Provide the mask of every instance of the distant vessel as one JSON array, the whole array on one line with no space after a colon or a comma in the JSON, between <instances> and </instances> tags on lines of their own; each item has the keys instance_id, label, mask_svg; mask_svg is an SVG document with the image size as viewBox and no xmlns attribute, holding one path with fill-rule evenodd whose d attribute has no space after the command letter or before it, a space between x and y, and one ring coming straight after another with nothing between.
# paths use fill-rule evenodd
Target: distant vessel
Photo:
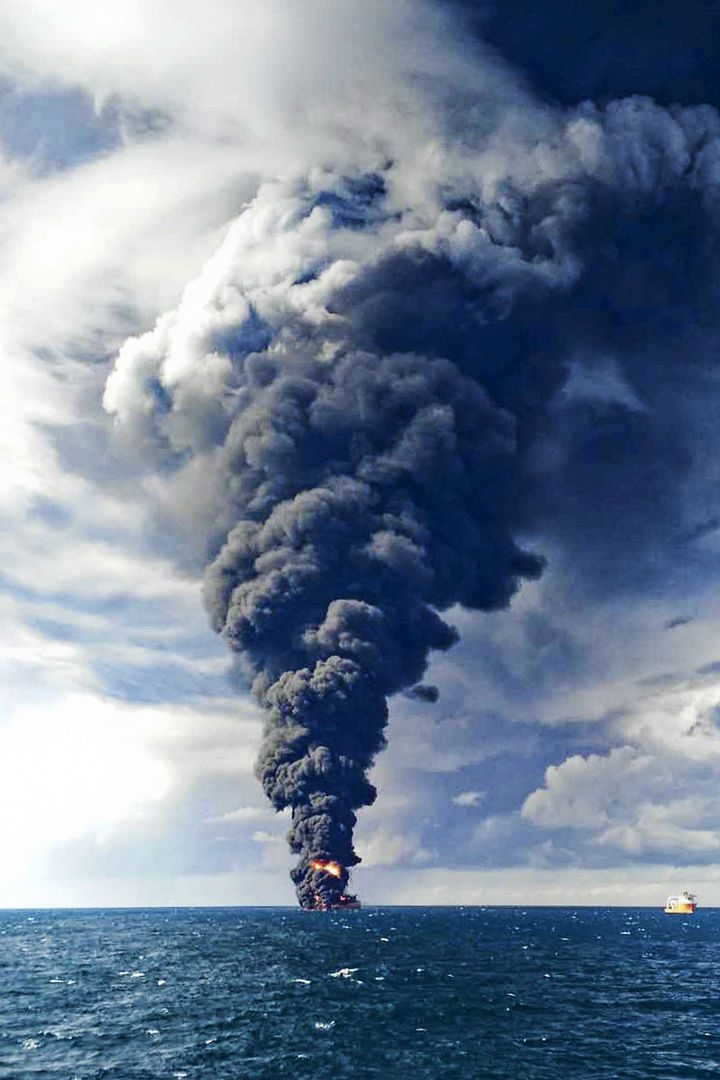
<instances>
[{"instance_id":1,"label":"distant vessel","mask_svg":"<svg viewBox=\"0 0 720 1080\"><path fill-rule=\"evenodd\" d=\"M667 914L679 914L686 915L695 913L697 905L695 896L687 891L685 891L679 896L672 896L668 897L664 912Z\"/></svg>"}]
</instances>

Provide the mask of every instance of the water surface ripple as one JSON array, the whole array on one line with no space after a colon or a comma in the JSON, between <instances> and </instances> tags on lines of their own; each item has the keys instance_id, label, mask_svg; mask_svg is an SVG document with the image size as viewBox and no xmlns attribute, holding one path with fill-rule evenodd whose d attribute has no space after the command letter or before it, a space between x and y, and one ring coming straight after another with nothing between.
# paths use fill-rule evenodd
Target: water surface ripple
<instances>
[{"instance_id":1,"label":"water surface ripple","mask_svg":"<svg viewBox=\"0 0 720 1080\"><path fill-rule=\"evenodd\" d=\"M280 1078L429 1080L491 1078L552 1080L584 1078L702 1078L720 1074L720 911L701 909L694 918L664 916L658 909L460 908L388 908L327 914L281 909L184 909L0 912L0 1077L60 1077L64 1080L196 1080L276 1080Z\"/></svg>"}]
</instances>

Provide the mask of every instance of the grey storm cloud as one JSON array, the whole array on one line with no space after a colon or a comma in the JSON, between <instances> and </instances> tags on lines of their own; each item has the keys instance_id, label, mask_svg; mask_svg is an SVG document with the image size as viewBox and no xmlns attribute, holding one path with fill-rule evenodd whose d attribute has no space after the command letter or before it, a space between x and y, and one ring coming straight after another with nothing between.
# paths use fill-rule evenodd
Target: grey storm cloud
<instances>
[{"instance_id":1,"label":"grey storm cloud","mask_svg":"<svg viewBox=\"0 0 720 1080\"><path fill-rule=\"evenodd\" d=\"M125 438L159 467L203 533L208 557L204 597L214 627L234 652L265 714L265 732L256 771L275 809L291 808L290 848L300 857L292 875L303 907L339 903L357 859L353 845L355 811L376 798L367 773L384 744L388 697L402 690L431 702L438 692L421 683L431 651L451 648L458 636L443 614L454 605L487 611L507 606L523 580L539 577L544 562L523 537L542 530L569 493L574 509L557 513L560 528L596 534L591 502L581 490L588 476L609 493L632 457L637 468L618 513L632 519L644 484L659 515L673 494L654 484L660 462L671 479L682 473L688 448L679 436L669 450L664 438L683 429L671 383L650 376L657 354L646 314L660 293L691 313L695 299L680 296L682 274L701 277L715 250L711 239L690 261L672 230L679 220L693 234L715 236L720 175L720 119L710 108L667 109L637 97L598 108L510 110L489 130L471 120L464 140L457 140L458 108L447 107L445 142L430 149L391 142L362 167L327 165L289 179L264 181L201 276L153 330L124 344L107 387L105 403ZM617 345L616 376L632 385L626 400L563 400L561 391L581 347L593 357ZM664 248L649 250L649 222L666 222ZM482 100L468 104L465 85L462 98L468 117L482 112ZM203 493L194 510L189 491Z\"/></svg>"}]
</instances>

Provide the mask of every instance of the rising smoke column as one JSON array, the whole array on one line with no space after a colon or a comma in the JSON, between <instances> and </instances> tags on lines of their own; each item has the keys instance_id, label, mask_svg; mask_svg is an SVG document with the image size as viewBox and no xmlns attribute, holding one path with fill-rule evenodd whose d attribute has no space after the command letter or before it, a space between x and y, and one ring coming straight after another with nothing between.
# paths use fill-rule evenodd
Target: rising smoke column
<instances>
[{"instance_id":1,"label":"rising smoke column","mask_svg":"<svg viewBox=\"0 0 720 1080\"><path fill-rule=\"evenodd\" d=\"M457 635L441 614L455 604L486 611L507 605L522 580L539 576L542 561L518 543L518 493L534 434L563 381L569 351L546 312L563 328L556 301L576 287L585 273L584 223L599 207L625 218L661 204L671 190L711 191L718 160L718 120L710 110L662 111L648 102L634 101L542 119L541 131L521 132L513 154L482 145L472 160L449 158L420 189L404 180L403 165L390 160L364 171L326 171L263 185L199 280L188 287L178 310L162 317L154 331L123 346L105 401L132 441L158 451L180 479L178 491L207 491L209 560L204 595L213 625L236 655L264 711L265 730L256 770L273 807L292 810L289 844L299 860L292 874L303 907L327 906L340 900L357 857L352 844L356 810L376 798L367 773L384 742L388 697L421 681L431 651L450 648Z\"/></svg>"},{"instance_id":2,"label":"rising smoke column","mask_svg":"<svg viewBox=\"0 0 720 1080\"><path fill-rule=\"evenodd\" d=\"M350 351L333 360L263 366L260 380L252 384L252 403L229 431L233 477L245 484L246 516L231 532L206 576L206 600L215 627L242 659L266 713L266 731L256 770L274 807L292 809L291 848L301 857L293 876L302 905L335 901L347 883L347 869L359 861L353 848L354 810L375 800L375 791L365 775L384 741L388 696L422 678L430 649L447 649L456 635L436 612L455 602L486 609L506 604L520 577L537 575L541 564L514 545L502 509L504 481L515 445L513 419L447 361L408 354L385 356ZM344 870L338 879L311 864L335 860Z\"/></svg>"}]
</instances>

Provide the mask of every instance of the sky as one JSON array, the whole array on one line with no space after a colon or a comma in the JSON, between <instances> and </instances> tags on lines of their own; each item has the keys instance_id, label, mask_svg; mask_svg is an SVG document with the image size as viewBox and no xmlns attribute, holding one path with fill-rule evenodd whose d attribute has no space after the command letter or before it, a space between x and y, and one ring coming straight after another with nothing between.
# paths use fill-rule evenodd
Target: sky
<instances>
[{"instance_id":1,"label":"sky","mask_svg":"<svg viewBox=\"0 0 720 1080\"><path fill-rule=\"evenodd\" d=\"M387 745L371 766L377 801L359 810L353 885L368 903L662 903L669 892L691 887L705 904L720 904L720 501L718 493L720 158L720 13L713 3L548 3L492 2L206 0L3 0L0 10L0 482L2 488L0 678L0 906L293 903L288 811L275 812L253 773L264 722L247 677L279 664L277 640L261 664L241 633L216 635L202 600L251 493L256 521L270 515L267 490L313 468L318 443L288 439L283 401L266 402L277 371L341 371L323 421L372 441L391 414L388 395L432 370L434 392L404 471L422 485L433 588L409 534L374 533L373 563L405 577L460 635L457 644L430 652L426 673L391 676ZM386 371L373 427L339 391ZM422 609L403 607L402 639L428 651ZM454 448L477 464L458 483L443 425L452 405ZM439 689L436 703L406 692L418 679ZM457 498L479 532L454 529ZM402 448L399 437L382 459L384 484Z\"/></svg>"}]
</instances>

